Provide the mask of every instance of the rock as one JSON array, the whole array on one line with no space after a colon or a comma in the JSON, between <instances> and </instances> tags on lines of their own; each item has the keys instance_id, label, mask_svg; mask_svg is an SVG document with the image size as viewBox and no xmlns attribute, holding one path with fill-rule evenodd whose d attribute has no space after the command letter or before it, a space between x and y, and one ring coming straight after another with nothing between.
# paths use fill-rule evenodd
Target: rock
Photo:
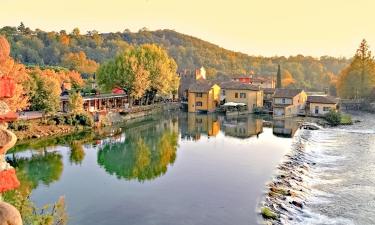
<instances>
[{"instance_id":1,"label":"rock","mask_svg":"<svg viewBox=\"0 0 375 225\"><path fill-rule=\"evenodd\" d=\"M24 224L22 222L21 216L18 210L13 206L5 202L0 202L0 225L20 225Z\"/></svg>"},{"instance_id":2,"label":"rock","mask_svg":"<svg viewBox=\"0 0 375 225\"><path fill-rule=\"evenodd\" d=\"M301 208L302 210L303 206L303 203L295 201L294 199L291 203L292 204L296 206L297 207Z\"/></svg>"}]
</instances>

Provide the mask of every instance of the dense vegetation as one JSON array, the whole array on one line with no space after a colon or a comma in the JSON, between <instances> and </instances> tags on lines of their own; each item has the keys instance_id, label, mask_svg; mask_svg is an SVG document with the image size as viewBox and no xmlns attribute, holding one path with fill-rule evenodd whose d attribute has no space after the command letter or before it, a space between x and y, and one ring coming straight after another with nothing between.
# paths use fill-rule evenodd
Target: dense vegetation
<instances>
[{"instance_id":1,"label":"dense vegetation","mask_svg":"<svg viewBox=\"0 0 375 225\"><path fill-rule=\"evenodd\" d=\"M281 65L283 76L288 78L287 85L301 87L311 90L325 90L330 87L334 90L336 78L340 71L350 63L349 59L324 56L317 58L299 55L288 57L272 57L250 56L242 53L230 51L200 39L170 30L164 30L150 31L143 29L137 32L131 32L127 29L123 32L101 34L96 31L91 31L86 34L81 34L78 28L69 33L63 30L59 32L47 32L37 29L33 31L22 24L18 27L4 27L0 29L0 33L6 36L12 45L11 54L16 60L25 64L52 65L64 66L78 71L84 74L92 74L101 63L113 58L131 45L139 45L147 43L153 43L164 47L177 64L178 71L191 70L201 66L205 66L210 77L222 74L248 74L251 70L256 74L271 76L275 76L277 71L277 64Z\"/></svg>"},{"instance_id":2,"label":"dense vegetation","mask_svg":"<svg viewBox=\"0 0 375 225\"><path fill-rule=\"evenodd\" d=\"M340 74L338 79L337 86L338 93L340 97L352 99L362 98L366 98L371 97L372 91L375 90L375 60L370 51L366 40L363 40L360 45L355 54L352 61L349 66L344 69Z\"/></svg>"}]
</instances>

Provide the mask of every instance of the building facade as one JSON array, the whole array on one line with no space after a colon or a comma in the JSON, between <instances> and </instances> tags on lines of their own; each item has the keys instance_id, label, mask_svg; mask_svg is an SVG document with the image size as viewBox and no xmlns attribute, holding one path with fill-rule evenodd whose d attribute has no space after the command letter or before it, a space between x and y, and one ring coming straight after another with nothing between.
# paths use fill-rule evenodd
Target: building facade
<instances>
[{"instance_id":1,"label":"building facade","mask_svg":"<svg viewBox=\"0 0 375 225\"><path fill-rule=\"evenodd\" d=\"M220 104L220 87L217 85L209 82L205 80L199 80L190 86L188 90L188 112L214 112L219 104Z\"/></svg>"},{"instance_id":2,"label":"building facade","mask_svg":"<svg viewBox=\"0 0 375 225\"><path fill-rule=\"evenodd\" d=\"M336 112L339 108L338 104L339 100L331 96L308 96L306 104L306 115L319 117L323 116L332 110Z\"/></svg>"},{"instance_id":3,"label":"building facade","mask_svg":"<svg viewBox=\"0 0 375 225\"><path fill-rule=\"evenodd\" d=\"M305 92L301 89L276 89L273 98L273 116L276 117L287 117L296 116L300 114L304 114L306 99L307 101L307 96Z\"/></svg>"},{"instance_id":4,"label":"building facade","mask_svg":"<svg viewBox=\"0 0 375 225\"><path fill-rule=\"evenodd\" d=\"M260 88L260 87L249 84L233 81L229 81L231 82L225 82L221 84L222 93L221 94L221 99L224 99L225 102L243 103L247 105L248 112L251 113L254 111L254 108L262 108L263 106L263 92Z\"/></svg>"}]
</instances>

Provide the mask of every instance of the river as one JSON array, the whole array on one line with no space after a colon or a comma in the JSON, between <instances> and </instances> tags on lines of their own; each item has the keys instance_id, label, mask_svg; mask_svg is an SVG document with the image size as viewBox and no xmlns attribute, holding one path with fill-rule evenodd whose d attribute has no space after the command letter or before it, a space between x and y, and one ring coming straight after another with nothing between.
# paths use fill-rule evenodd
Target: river
<instances>
[{"instance_id":1,"label":"river","mask_svg":"<svg viewBox=\"0 0 375 225\"><path fill-rule=\"evenodd\" d=\"M16 169L21 185L18 189L4 194L3 199L22 208L23 217L34 220L39 216L30 215L34 205L39 208L57 201L63 195L70 224L77 225L105 224L110 225L149 225L153 224L168 225L190 224L199 225L214 225L233 224L240 225L256 224L260 221L259 204L264 194L264 185L273 175L277 166L288 152L292 149L292 137L298 129L294 121L276 121L273 127L259 118L248 116L237 118L227 118L213 114L205 115L171 112L164 115L156 115L126 127L115 127L94 133L85 132L64 137L52 138L18 145L7 155L7 159Z\"/></svg>"}]
</instances>

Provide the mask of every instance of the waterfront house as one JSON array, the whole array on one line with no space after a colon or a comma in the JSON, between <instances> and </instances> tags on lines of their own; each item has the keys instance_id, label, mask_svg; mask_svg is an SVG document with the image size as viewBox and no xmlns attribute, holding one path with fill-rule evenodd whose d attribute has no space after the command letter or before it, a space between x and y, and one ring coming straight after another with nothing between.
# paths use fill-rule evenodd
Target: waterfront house
<instances>
[{"instance_id":1,"label":"waterfront house","mask_svg":"<svg viewBox=\"0 0 375 225\"><path fill-rule=\"evenodd\" d=\"M305 105L307 98L307 96L305 92L301 89L285 89L279 88L281 89L276 89L273 98L273 116L276 117L285 117L296 116L300 114L304 114Z\"/></svg>"},{"instance_id":2,"label":"waterfront house","mask_svg":"<svg viewBox=\"0 0 375 225\"><path fill-rule=\"evenodd\" d=\"M250 84L252 84L256 86L258 86L264 89L267 88L274 88L276 87L276 83L274 79L272 77L262 76L257 76L252 78Z\"/></svg>"},{"instance_id":3,"label":"waterfront house","mask_svg":"<svg viewBox=\"0 0 375 225\"><path fill-rule=\"evenodd\" d=\"M251 113L253 112L254 108L262 108L263 106L263 92L260 88L259 86L255 86L247 83L243 83L235 81L228 81L230 82L225 82L221 83L221 90L222 88L221 97L225 103L226 102L241 103L246 104L248 112Z\"/></svg>"},{"instance_id":4,"label":"waterfront house","mask_svg":"<svg viewBox=\"0 0 375 225\"><path fill-rule=\"evenodd\" d=\"M263 88L263 105L264 109L272 111L272 107L273 97L275 93L275 88Z\"/></svg>"},{"instance_id":5,"label":"waterfront house","mask_svg":"<svg viewBox=\"0 0 375 225\"><path fill-rule=\"evenodd\" d=\"M199 69L195 69L194 71L188 70L184 70L179 72L180 81L178 91L178 95L181 101L187 101L188 95L188 91L189 87L197 81L197 80L206 79L206 71L203 66Z\"/></svg>"},{"instance_id":6,"label":"waterfront house","mask_svg":"<svg viewBox=\"0 0 375 225\"><path fill-rule=\"evenodd\" d=\"M337 111L338 109L338 105L339 101L338 99L331 96L321 96L316 95L318 96L309 96L307 97L306 106L306 115L313 116L323 116L327 113L332 110Z\"/></svg>"},{"instance_id":7,"label":"waterfront house","mask_svg":"<svg viewBox=\"0 0 375 225\"><path fill-rule=\"evenodd\" d=\"M189 88L188 89L188 112L214 112L216 109L220 102L220 88L221 87L216 84L203 79L201 79L192 84L191 84Z\"/></svg>"},{"instance_id":8,"label":"waterfront house","mask_svg":"<svg viewBox=\"0 0 375 225\"><path fill-rule=\"evenodd\" d=\"M124 94L105 94L95 95L83 96L83 108L85 112L90 112L92 113L97 112L120 111L125 110L128 106L128 98L127 94L123 93ZM61 98L60 107L62 112L69 112L69 95L62 95Z\"/></svg>"},{"instance_id":9,"label":"waterfront house","mask_svg":"<svg viewBox=\"0 0 375 225\"><path fill-rule=\"evenodd\" d=\"M243 75L235 74L237 75L232 75L231 77L232 81L235 81L243 83L250 84L252 79L252 75Z\"/></svg>"}]
</instances>

